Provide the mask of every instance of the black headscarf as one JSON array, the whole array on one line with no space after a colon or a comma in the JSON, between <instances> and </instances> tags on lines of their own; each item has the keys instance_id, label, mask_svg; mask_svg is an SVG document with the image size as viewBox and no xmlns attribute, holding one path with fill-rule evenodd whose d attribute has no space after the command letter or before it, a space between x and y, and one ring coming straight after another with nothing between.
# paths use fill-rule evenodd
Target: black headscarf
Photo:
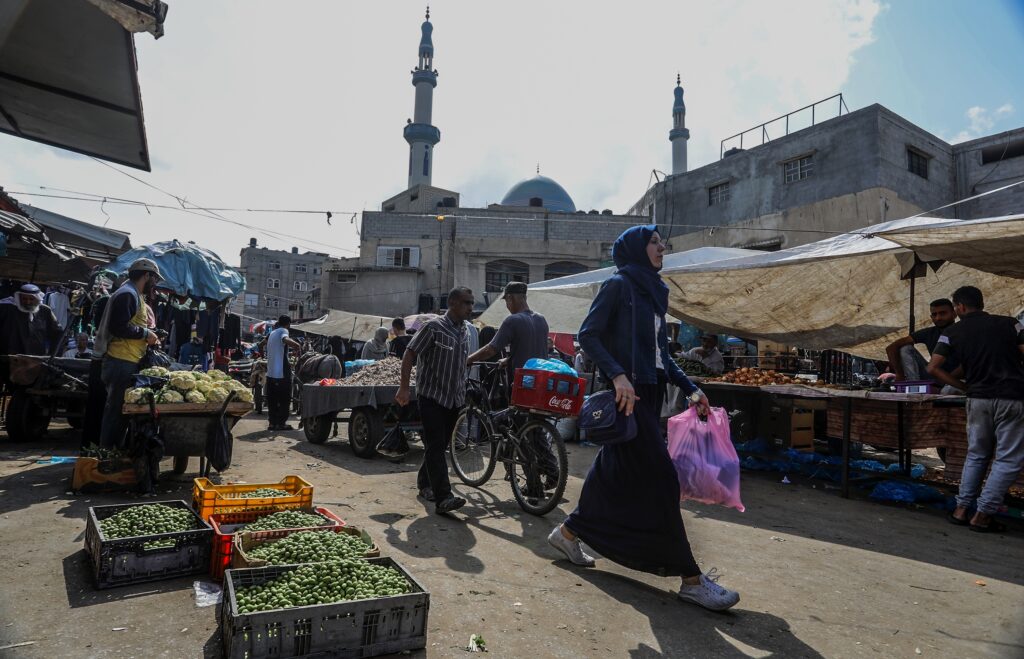
<instances>
[{"instance_id":1,"label":"black headscarf","mask_svg":"<svg viewBox=\"0 0 1024 659\"><path fill-rule=\"evenodd\" d=\"M658 269L651 262L646 250L654 233L659 230L656 224L631 227L622 233L615 242L612 249L612 257L620 273L628 276L639 292L650 299L655 311L660 315L667 313L668 288L661 278Z\"/></svg>"}]
</instances>

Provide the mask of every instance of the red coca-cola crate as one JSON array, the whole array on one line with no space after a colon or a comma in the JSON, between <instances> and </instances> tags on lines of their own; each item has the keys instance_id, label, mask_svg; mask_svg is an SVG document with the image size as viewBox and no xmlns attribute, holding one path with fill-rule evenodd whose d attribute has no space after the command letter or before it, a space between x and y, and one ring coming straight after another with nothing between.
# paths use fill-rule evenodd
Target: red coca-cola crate
<instances>
[{"instance_id":1,"label":"red coca-cola crate","mask_svg":"<svg viewBox=\"0 0 1024 659\"><path fill-rule=\"evenodd\" d=\"M234 535L244 525L254 521L260 517L280 511L280 510L247 510L238 512L224 513L216 513L210 516L209 522L213 529L213 538L211 556L210 575L219 582L223 577L225 569L230 569L232 561ZM299 530L331 529L345 526L346 522L328 509L321 507L315 507L311 509L296 509L302 512L311 512L319 514L327 519L323 526L298 529L285 529L281 531L293 532ZM292 510L283 508L281 510Z\"/></svg>"},{"instance_id":2,"label":"red coca-cola crate","mask_svg":"<svg viewBox=\"0 0 1024 659\"><path fill-rule=\"evenodd\" d=\"M574 417L578 415L583 405L586 380L566 374L542 370L520 368L516 369L512 390L512 405L530 411L560 416Z\"/></svg>"}]
</instances>

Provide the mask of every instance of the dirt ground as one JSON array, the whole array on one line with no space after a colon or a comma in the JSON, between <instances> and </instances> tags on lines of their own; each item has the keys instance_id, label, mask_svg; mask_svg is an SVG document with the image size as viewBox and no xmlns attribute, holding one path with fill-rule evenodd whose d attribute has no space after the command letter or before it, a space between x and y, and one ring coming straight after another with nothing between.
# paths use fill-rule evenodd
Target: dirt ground
<instances>
[{"instance_id":1,"label":"dirt ground","mask_svg":"<svg viewBox=\"0 0 1024 659\"><path fill-rule=\"evenodd\" d=\"M480 490L455 486L471 503L452 519L435 516L415 496L415 472L421 453L416 447L403 463L356 458L342 438L311 446L298 431L271 436L258 416L244 420L236 429L234 461L223 481L270 482L293 472L315 483L315 500L371 534L384 551L408 568L431 593L427 647L415 657L463 657L470 634L481 633L494 657L1024 657L1024 528L1003 536L982 535L949 525L937 511L881 505L862 499L845 500L819 482L780 483L778 476L744 473L745 513L703 505L685 504L683 513L695 552L704 568L718 567L723 583L742 592L742 602L730 613L711 613L673 599L678 581L632 572L603 560L593 569L578 569L559 557L544 542L549 530L572 508L595 449L569 445L572 474L561 508L542 519L522 513L501 478ZM222 651L214 607L197 608L191 578L95 591L82 547L88 506L133 500L128 495L73 495L68 491L72 465L36 464L42 456L75 454L78 440L71 429L53 428L49 437L33 444L12 444L0 433L0 552L6 568L0 574L0 657L217 657ZM193 474L166 477L159 498L189 500Z\"/></svg>"}]
</instances>

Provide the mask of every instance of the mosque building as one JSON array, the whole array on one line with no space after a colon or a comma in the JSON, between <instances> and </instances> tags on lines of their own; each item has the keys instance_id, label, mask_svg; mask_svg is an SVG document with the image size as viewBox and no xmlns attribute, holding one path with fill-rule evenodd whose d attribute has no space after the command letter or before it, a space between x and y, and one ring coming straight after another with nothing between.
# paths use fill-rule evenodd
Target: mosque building
<instances>
[{"instance_id":1,"label":"mosque building","mask_svg":"<svg viewBox=\"0 0 1024 659\"><path fill-rule=\"evenodd\" d=\"M322 307L387 316L398 316L444 308L447 291L457 285L473 289L480 308L486 308L510 281L533 283L609 265L611 244L626 227L645 222L645 217L615 215L609 210L581 210L561 184L537 171L536 175L513 185L499 203L482 208L461 207L459 192L433 186L434 151L441 142L441 131L433 124L432 103L439 76L434 65L433 27L428 9L426 19L422 24L417 63L411 74L415 95L414 115L404 128L404 138L409 143L408 189L382 202L380 211L364 211L360 228L360 255L324 269L321 286ZM685 169L687 134L681 116L673 131L673 160L678 149ZM681 88L676 103L682 106Z\"/></svg>"}]
</instances>

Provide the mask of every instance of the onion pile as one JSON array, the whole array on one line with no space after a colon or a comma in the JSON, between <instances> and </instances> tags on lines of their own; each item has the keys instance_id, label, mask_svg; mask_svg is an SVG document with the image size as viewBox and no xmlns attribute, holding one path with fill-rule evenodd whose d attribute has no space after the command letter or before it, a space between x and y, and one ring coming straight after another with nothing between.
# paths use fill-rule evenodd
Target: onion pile
<instances>
[{"instance_id":1,"label":"onion pile","mask_svg":"<svg viewBox=\"0 0 1024 659\"><path fill-rule=\"evenodd\" d=\"M719 381L750 386L758 386L792 384L803 384L805 381L799 378L793 377L771 370L764 370L756 368L749 368L745 367L725 374L721 377Z\"/></svg>"}]
</instances>

